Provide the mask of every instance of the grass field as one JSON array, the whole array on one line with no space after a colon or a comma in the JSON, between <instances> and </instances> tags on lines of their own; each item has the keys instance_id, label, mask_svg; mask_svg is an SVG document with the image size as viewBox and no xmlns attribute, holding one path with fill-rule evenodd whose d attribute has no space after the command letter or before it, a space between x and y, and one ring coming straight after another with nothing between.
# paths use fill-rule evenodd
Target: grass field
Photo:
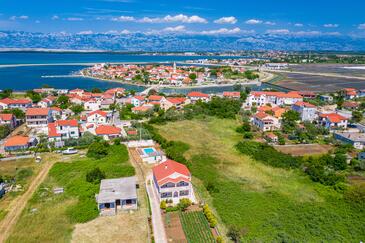
<instances>
[{"instance_id":1,"label":"grass field","mask_svg":"<svg viewBox=\"0 0 365 243\"><path fill-rule=\"evenodd\" d=\"M23 159L7 161L0 161L0 175L5 176L15 177L16 183L22 186L22 190L18 192L11 192L5 195L0 201L0 222L4 218L7 213L7 208L15 198L23 193L27 188L32 180L39 172L43 165L42 163L35 163L35 161L32 157L32 159Z\"/></svg>"},{"instance_id":2,"label":"grass field","mask_svg":"<svg viewBox=\"0 0 365 243\"><path fill-rule=\"evenodd\" d=\"M134 169L128 162L128 152L124 145L114 145L109 148L109 154L105 157L99 160L88 158L81 158L67 162L59 162L54 165L50 171L48 176L44 183L38 188L36 192L28 203L14 229L7 241L10 242L69 242L75 224L90 221L98 216L98 212L95 200L95 194L99 189L99 185L87 182L85 179L87 172L98 167L105 173L107 178L113 178L134 175ZM57 195L53 194L52 189L56 187L64 187L64 193Z\"/></svg>"},{"instance_id":3,"label":"grass field","mask_svg":"<svg viewBox=\"0 0 365 243\"><path fill-rule=\"evenodd\" d=\"M189 243L207 243L211 242L214 243L215 241L207 220L204 215L202 211L195 211L191 212L182 212L179 214L183 229L185 233L187 239Z\"/></svg>"},{"instance_id":4,"label":"grass field","mask_svg":"<svg viewBox=\"0 0 365 243\"><path fill-rule=\"evenodd\" d=\"M204 197L210 198L221 222L227 226L235 225L245 230L244 241L274 242L281 241L290 242L295 240L301 242L318 242L322 241L341 242L358 242L365 238L365 227L362 222L365 213L357 211L343 201L341 194L320 184L312 182L309 178L299 171L274 168L267 166L239 153L234 146L242 137L234 131L239 124L236 120L221 120L213 118L208 118L204 120L181 121L157 127L161 135L170 140L181 141L190 145L190 149L184 154L192 163L191 170L194 177L193 181L197 187L197 191ZM208 183L213 183L216 190L208 194L204 187Z\"/></svg>"},{"instance_id":5,"label":"grass field","mask_svg":"<svg viewBox=\"0 0 365 243\"><path fill-rule=\"evenodd\" d=\"M297 145L278 145L274 146L276 150L286 154L290 154L294 156L316 155L320 155L328 153L333 147L331 145L315 144L299 144Z\"/></svg>"}]
</instances>

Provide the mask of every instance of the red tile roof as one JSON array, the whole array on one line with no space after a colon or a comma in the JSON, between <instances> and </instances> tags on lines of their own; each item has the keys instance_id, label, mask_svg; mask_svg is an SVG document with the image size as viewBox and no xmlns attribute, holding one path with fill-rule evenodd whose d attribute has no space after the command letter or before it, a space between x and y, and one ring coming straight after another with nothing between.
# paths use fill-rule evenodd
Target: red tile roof
<instances>
[{"instance_id":1,"label":"red tile roof","mask_svg":"<svg viewBox=\"0 0 365 243\"><path fill-rule=\"evenodd\" d=\"M163 97L164 96L152 95L148 97L148 100L151 101L160 101Z\"/></svg>"},{"instance_id":2,"label":"red tile roof","mask_svg":"<svg viewBox=\"0 0 365 243\"><path fill-rule=\"evenodd\" d=\"M187 94L188 97L198 97L205 98L209 98L209 95L204 93L194 91Z\"/></svg>"},{"instance_id":3,"label":"red tile roof","mask_svg":"<svg viewBox=\"0 0 365 243\"><path fill-rule=\"evenodd\" d=\"M259 113L255 114L255 117L261 120L264 119L269 116L269 115L264 112L257 112Z\"/></svg>"},{"instance_id":4,"label":"red tile roof","mask_svg":"<svg viewBox=\"0 0 365 243\"><path fill-rule=\"evenodd\" d=\"M13 119L14 115L12 114L0 114L0 120L7 121L11 121Z\"/></svg>"},{"instance_id":5,"label":"red tile roof","mask_svg":"<svg viewBox=\"0 0 365 243\"><path fill-rule=\"evenodd\" d=\"M14 136L9 138L5 141L5 142L4 146L7 147L20 146L24 146L28 144L29 142L29 137L25 136Z\"/></svg>"},{"instance_id":6,"label":"red tile roof","mask_svg":"<svg viewBox=\"0 0 365 243\"><path fill-rule=\"evenodd\" d=\"M121 133L121 129L117 127L108 125L102 125L98 126L95 130L95 133L98 135L110 135L119 134Z\"/></svg>"},{"instance_id":7,"label":"red tile roof","mask_svg":"<svg viewBox=\"0 0 365 243\"><path fill-rule=\"evenodd\" d=\"M99 110L95 110L97 111L94 111L88 114L90 115L87 116L93 116L91 115L97 114L101 116L106 117L107 115L107 113L103 111Z\"/></svg>"},{"instance_id":8,"label":"red tile roof","mask_svg":"<svg viewBox=\"0 0 365 243\"><path fill-rule=\"evenodd\" d=\"M39 115L44 116L48 115L49 111L49 109L47 108L28 108L26 111L26 115L29 116L35 116Z\"/></svg>"},{"instance_id":9,"label":"red tile roof","mask_svg":"<svg viewBox=\"0 0 365 243\"><path fill-rule=\"evenodd\" d=\"M29 99L16 99L4 98L6 99L2 99L1 98L0 103L8 104L6 105L13 104L30 104L33 102Z\"/></svg>"},{"instance_id":10,"label":"red tile roof","mask_svg":"<svg viewBox=\"0 0 365 243\"><path fill-rule=\"evenodd\" d=\"M134 96L133 98L137 99L141 101L142 101L146 98L145 97L141 96Z\"/></svg>"},{"instance_id":11,"label":"red tile roof","mask_svg":"<svg viewBox=\"0 0 365 243\"><path fill-rule=\"evenodd\" d=\"M75 119L71 120L57 120L55 123L56 126L66 126L77 127L78 125L78 121Z\"/></svg>"},{"instance_id":12,"label":"red tile roof","mask_svg":"<svg viewBox=\"0 0 365 243\"><path fill-rule=\"evenodd\" d=\"M223 92L223 96L226 97L231 97L240 98L240 92Z\"/></svg>"},{"instance_id":13,"label":"red tile roof","mask_svg":"<svg viewBox=\"0 0 365 243\"><path fill-rule=\"evenodd\" d=\"M153 174L159 184L165 179L175 173L177 173L187 177L190 177L190 172L186 166L182 164L172 160L168 160L156 166L151 170L153 170Z\"/></svg>"},{"instance_id":14,"label":"red tile roof","mask_svg":"<svg viewBox=\"0 0 365 243\"><path fill-rule=\"evenodd\" d=\"M55 123L49 123L48 126L48 137L59 137L62 135L58 133L57 132Z\"/></svg>"},{"instance_id":15,"label":"red tile roof","mask_svg":"<svg viewBox=\"0 0 365 243\"><path fill-rule=\"evenodd\" d=\"M328 114L321 114L320 117L328 119L331 123L337 123L345 120L349 120L347 118L340 115L336 113L330 113Z\"/></svg>"},{"instance_id":16,"label":"red tile roof","mask_svg":"<svg viewBox=\"0 0 365 243\"><path fill-rule=\"evenodd\" d=\"M299 101L298 100L295 104L296 106L300 106L303 107L301 106L308 108L315 108L316 106L307 102Z\"/></svg>"},{"instance_id":17,"label":"red tile roof","mask_svg":"<svg viewBox=\"0 0 365 243\"><path fill-rule=\"evenodd\" d=\"M168 100L168 101L174 104L181 104L185 102L186 100L186 98L184 97L170 97L166 99Z\"/></svg>"}]
</instances>

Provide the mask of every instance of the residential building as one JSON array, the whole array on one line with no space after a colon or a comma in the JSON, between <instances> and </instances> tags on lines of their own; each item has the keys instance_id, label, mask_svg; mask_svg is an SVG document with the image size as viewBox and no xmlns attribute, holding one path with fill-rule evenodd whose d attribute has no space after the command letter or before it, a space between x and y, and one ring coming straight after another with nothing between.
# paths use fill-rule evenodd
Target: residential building
<instances>
[{"instance_id":1,"label":"residential building","mask_svg":"<svg viewBox=\"0 0 365 243\"><path fill-rule=\"evenodd\" d=\"M195 202L195 198L191 181L191 174L187 167L182 164L172 160L167 160L153 168L153 182L157 192L159 196L160 201L165 200L172 200L174 204L179 203L180 199L184 198L188 198L193 202Z\"/></svg>"},{"instance_id":2,"label":"residential building","mask_svg":"<svg viewBox=\"0 0 365 243\"><path fill-rule=\"evenodd\" d=\"M49 141L53 141L58 142L63 140L72 139L78 139L80 134L79 129L78 121L74 119L75 120L58 120L52 123L48 123L48 135Z\"/></svg>"},{"instance_id":3,"label":"residential building","mask_svg":"<svg viewBox=\"0 0 365 243\"><path fill-rule=\"evenodd\" d=\"M240 99L240 96L241 98L240 92L223 92L223 97L227 98L236 99Z\"/></svg>"},{"instance_id":4,"label":"residential building","mask_svg":"<svg viewBox=\"0 0 365 243\"><path fill-rule=\"evenodd\" d=\"M169 97L164 100L161 101L161 103L160 107L165 110L167 110L173 107L178 110L178 109L182 109L184 105L186 105L190 103L190 100L185 98L186 97Z\"/></svg>"},{"instance_id":5,"label":"residential building","mask_svg":"<svg viewBox=\"0 0 365 243\"><path fill-rule=\"evenodd\" d=\"M148 100L149 104L158 105L160 105L163 100L165 100L167 99L163 96L156 95L153 95L149 96L147 100Z\"/></svg>"},{"instance_id":6,"label":"residential building","mask_svg":"<svg viewBox=\"0 0 365 243\"><path fill-rule=\"evenodd\" d=\"M132 96L131 103L134 107L138 107L143 105L145 102L145 97L141 96L134 96L133 98Z\"/></svg>"},{"instance_id":7,"label":"residential building","mask_svg":"<svg viewBox=\"0 0 365 243\"><path fill-rule=\"evenodd\" d=\"M110 140L121 136L122 129L121 128L109 125L100 125L95 128L95 134L104 138L104 140Z\"/></svg>"},{"instance_id":8,"label":"residential building","mask_svg":"<svg viewBox=\"0 0 365 243\"><path fill-rule=\"evenodd\" d=\"M48 108L28 108L26 111L26 125L29 127L46 127L52 120L51 110Z\"/></svg>"},{"instance_id":9,"label":"residential building","mask_svg":"<svg viewBox=\"0 0 365 243\"><path fill-rule=\"evenodd\" d=\"M297 92L290 92L286 93L282 92L262 91L252 91L248 96L246 102L246 107L250 107L255 106L259 107L267 104L276 105L292 105L297 102L299 101L303 101L303 97Z\"/></svg>"},{"instance_id":10,"label":"residential building","mask_svg":"<svg viewBox=\"0 0 365 243\"><path fill-rule=\"evenodd\" d=\"M335 139L347 144L351 144L354 148L361 150L364 149L365 141L365 133L353 132L335 132L334 135Z\"/></svg>"},{"instance_id":11,"label":"residential building","mask_svg":"<svg viewBox=\"0 0 365 243\"><path fill-rule=\"evenodd\" d=\"M258 112L258 113L254 115L252 120L252 124L259 128L260 130L264 132L269 131L279 130L281 125L279 119L264 112Z\"/></svg>"},{"instance_id":12,"label":"residential building","mask_svg":"<svg viewBox=\"0 0 365 243\"><path fill-rule=\"evenodd\" d=\"M87 111L93 111L100 110L101 108L101 104L100 100L98 100L96 99L92 98L88 100L84 103L84 109Z\"/></svg>"},{"instance_id":13,"label":"residential building","mask_svg":"<svg viewBox=\"0 0 365 243\"><path fill-rule=\"evenodd\" d=\"M87 117L87 123L100 124L108 124L111 118L109 114L107 112L99 110L98 110L91 112Z\"/></svg>"},{"instance_id":14,"label":"residential building","mask_svg":"<svg viewBox=\"0 0 365 243\"><path fill-rule=\"evenodd\" d=\"M326 102L333 102L333 97L329 95L320 95L319 98L321 101Z\"/></svg>"},{"instance_id":15,"label":"residential building","mask_svg":"<svg viewBox=\"0 0 365 243\"><path fill-rule=\"evenodd\" d=\"M105 216L110 215L115 215L120 210L134 210L138 208L137 191L137 182L136 177L128 177L112 179L107 179L101 180L99 194L95 195L100 214Z\"/></svg>"},{"instance_id":16,"label":"residential building","mask_svg":"<svg viewBox=\"0 0 365 243\"><path fill-rule=\"evenodd\" d=\"M299 101L292 105L292 110L299 112L302 121L309 121L311 122L317 119L317 111L316 106L306 102L300 101Z\"/></svg>"},{"instance_id":17,"label":"residential building","mask_svg":"<svg viewBox=\"0 0 365 243\"><path fill-rule=\"evenodd\" d=\"M153 110L154 106L155 105L149 104L145 104L143 105L138 107L134 107L131 109L133 113L137 114L138 113L142 113Z\"/></svg>"},{"instance_id":18,"label":"residential building","mask_svg":"<svg viewBox=\"0 0 365 243\"><path fill-rule=\"evenodd\" d=\"M0 100L0 108L1 110L8 109L14 109L16 108L24 110L32 106L32 100L28 99L15 99L5 98Z\"/></svg>"},{"instance_id":19,"label":"residential building","mask_svg":"<svg viewBox=\"0 0 365 243\"><path fill-rule=\"evenodd\" d=\"M348 99L353 99L357 97L358 97L357 90L353 88L346 88L343 90L344 96L345 94L345 99L350 100Z\"/></svg>"},{"instance_id":20,"label":"residential building","mask_svg":"<svg viewBox=\"0 0 365 243\"><path fill-rule=\"evenodd\" d=\"M330 113L326 114L319 114L320 124L328 129L346 129L348 124L348 120L347 118L336 113Z\"/></svg>"},{"instance_id":21,"label":"residential building","mask_svg":"<svg viewBox=\"0 0 365 243\"><path fill-rule=\"evenodd\" d=\"M10 152L22 150L25 150L32 146L34 146L38 143L37 139L28 137L29 136L15 136L7 138L4 144L4 149L6 152Z\"/></svg>"},{"instance_id":22,"label":"residential building","mask_svg":"<svg viewBox=\"0 0 365 243\"><path fill-rule=\"evenodd\" d=\"M0 125L7 125L11 128L9 129L14 129L17 125L17 121L15 116L12 114L0 114Z\"/></svg>"},{"instance_id":23,"label":"residential building","mask_svg":"<svg viewBox=\"0 0 365 243\"><path fill-rule=\"evenodd\" d=\"M190 99L191 103L195 103L200 100L200 101L207 102L211 99L210 98L209 95L204 93L194 91L189 93L188 92L187 97Z\"/></svg>"}]
</instances>

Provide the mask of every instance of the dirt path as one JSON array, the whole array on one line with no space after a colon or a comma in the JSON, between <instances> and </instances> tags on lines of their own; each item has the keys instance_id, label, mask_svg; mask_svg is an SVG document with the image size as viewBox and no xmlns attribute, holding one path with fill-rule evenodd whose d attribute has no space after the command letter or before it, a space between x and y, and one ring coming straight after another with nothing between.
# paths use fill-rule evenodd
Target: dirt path
<instances>
[{"instance_id":1,"label":"dirt path","mask_svg":"<svg viewBox=\"0 0 365 243\"><path fill-rule=\"evenodd\" d=\"M49 171L53 165L57 160L55 159L48 159L44 166L33 180L25 193L20 196L15 200L12 203L7 214L0 224L0 243L5 242L15 224L20 216L28 201L38 187L44 180L48 174Z\"/></svg>"}]
</instances>

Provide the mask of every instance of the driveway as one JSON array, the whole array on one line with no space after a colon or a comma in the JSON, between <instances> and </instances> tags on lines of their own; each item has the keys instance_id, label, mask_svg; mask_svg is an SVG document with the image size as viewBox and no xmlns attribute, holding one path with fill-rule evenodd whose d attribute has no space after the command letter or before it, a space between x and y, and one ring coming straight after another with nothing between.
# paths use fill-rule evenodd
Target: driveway
<instances>
[{"instance_id":1,"label":"driveway","mask_svg":"<svg viewBox=\"0 0 365 243\"><path fill-rule=\"evenodd\" d=\"M156 243L167 243L167 239L163 221L161 213L159 200L156 192L153 186L153 181L152 176L153 175L149 174L146 179L146 185L147 191L150 201L151 208L152 214L152 221L154 238ZM151 184L148 184L148 181L151 181Z\"/></svg>"}]
</instances>

